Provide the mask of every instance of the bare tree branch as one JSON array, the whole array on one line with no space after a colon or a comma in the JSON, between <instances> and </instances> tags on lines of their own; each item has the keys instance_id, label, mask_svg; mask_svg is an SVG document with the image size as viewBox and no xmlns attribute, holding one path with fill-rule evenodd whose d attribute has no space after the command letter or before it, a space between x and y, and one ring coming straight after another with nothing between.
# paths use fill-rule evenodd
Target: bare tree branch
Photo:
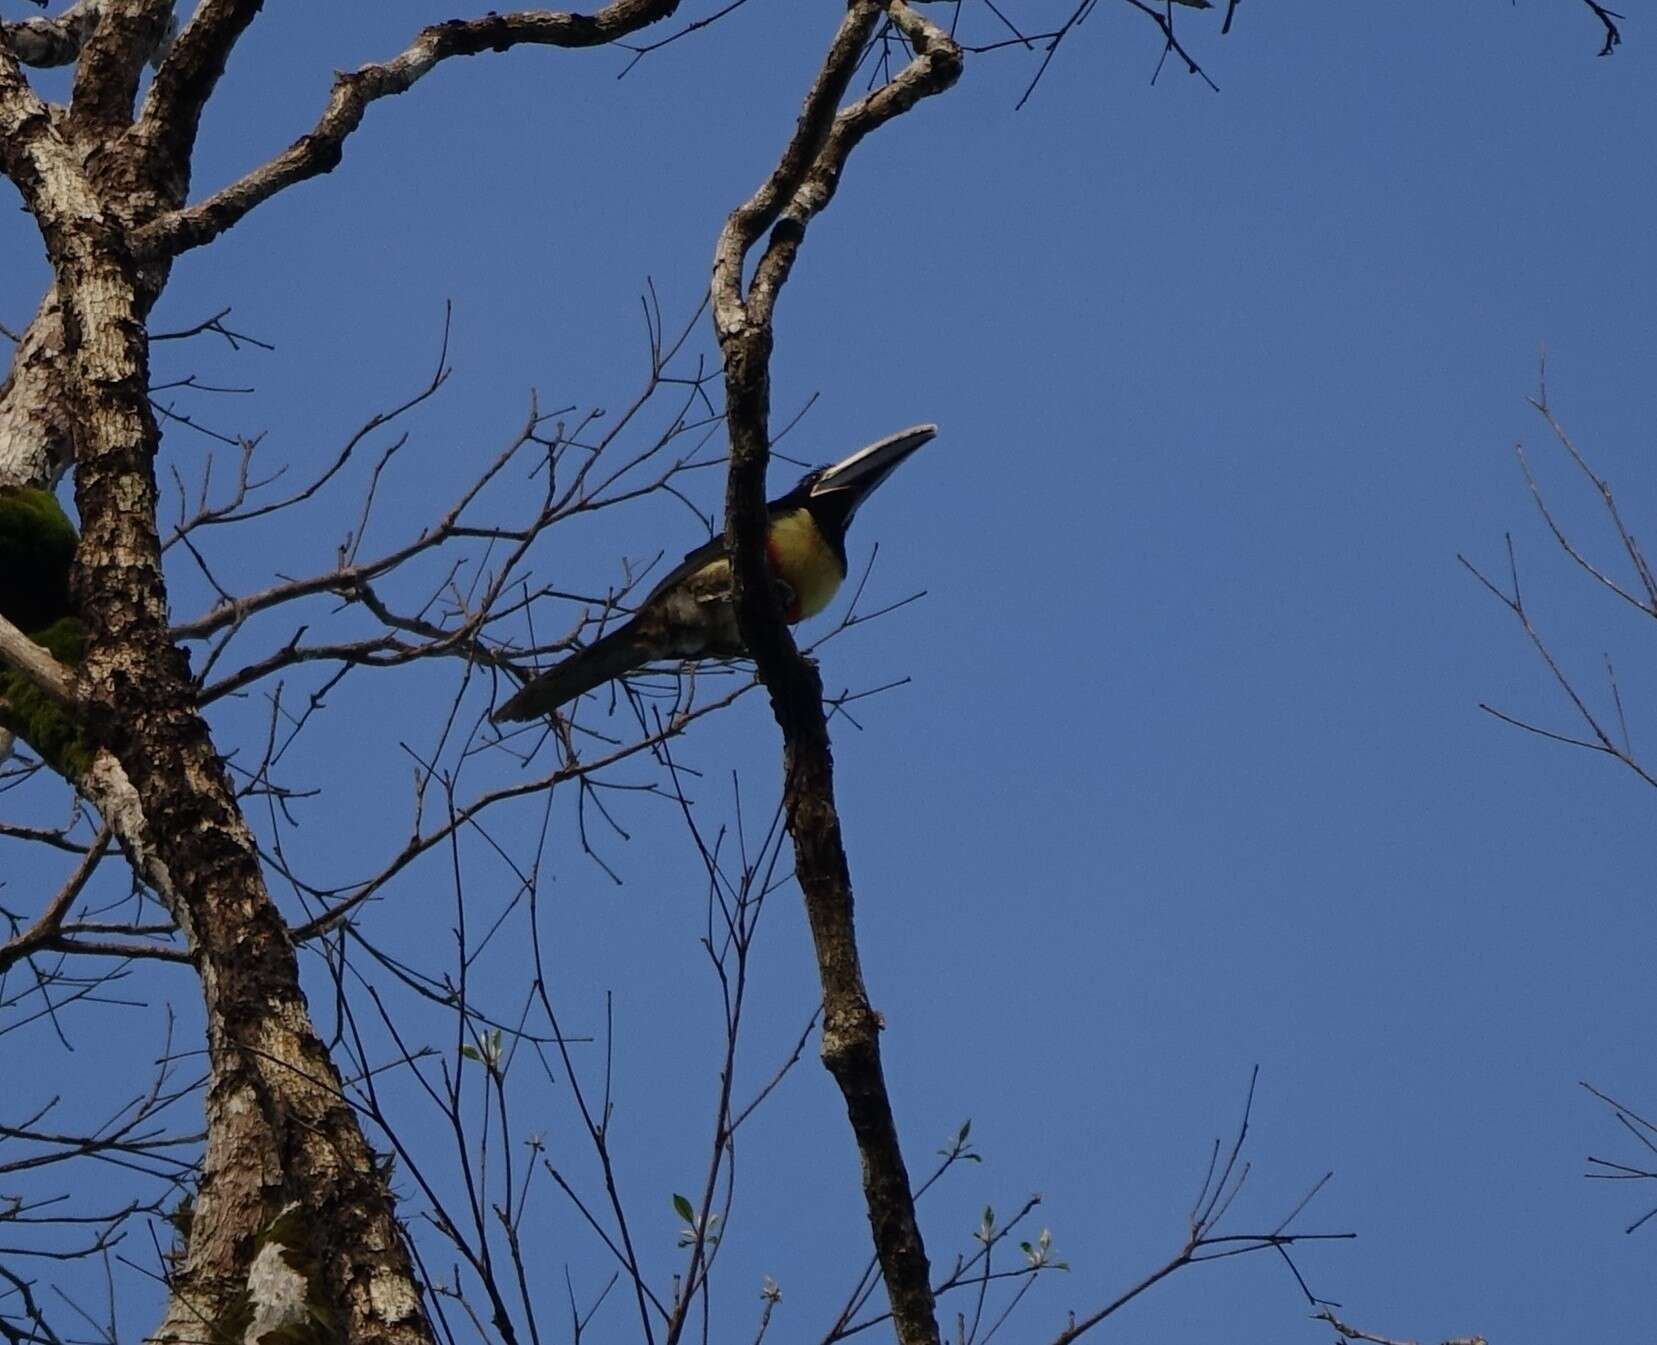
<instances>
[{"instance_id":1,"label":"bare tree branch","mask_svg":"<svg viewBox=\"0 0 1657 1345\"><path fill-rule=\"evenodd\" d=\"M106 144L131 125L135 96L145 64L160 47L170 31L175 0L122 0L104 4L96 25L87 36L76 64L67 125L71 137L79 141Z\"/></svg>"},{"instance_id":2,"label":"bare tree branch","mask_svg":"<svg viewBox=\"0 0 1657 1345\"><path fill-rule=\"evenodd\" d=\"M1614 493L1607 480L1598 475L1553 413L1547 397L1545 363L1540 377L1538 395L1530 401L1559 444L1595 491L1645 595L1643 599L1633 595L1586 560L1565 535L1548 509L1545 498L1532 473L1521 445L1516 451L1529 488L1541 514L1564 551L1599 583L1649 616L1657 617L1657 577L1644 556L1641 546L1624 521Z\"/></svg>"},{"instance_id":3,"label":"bare tree branch","mask_svg":"<svg viewBox=\"0 0 1657 1345\"><path fill-rule=\"evenodd\" d=\"M1640 1113L1613 1098L1584 1080L1580 1086L1609 1107L1616 1121L1652 1157L1644 1160L1644 1166L1589 1156L1586 1160L1590 1170L1586 1175L1591 1179L1617 1181L1657 1181L1657 1168L1652 1165L1657 1156L1657 1125ZM1657 1206L1653 1206L1626 1226L1624 1232L1631 1235L1657 1215Z\"/></svg>"},{"instance_id":4,"label":"bare tree branch","mask_svg":"<svg viewBox=\"0 0 1657 1345\"><path fill-rule=\"evenodd\" d=\"M795 845L797 879L805 896L823 988L822 1056L842 1091L863 1163L865 1199L898 1335L904 1345L934 1345L939 1340L928 1264L880 1062L878 1022L863 985L855 939L850 878L834 801L831 755L818 671L801 657L780 617L766 572L764 483L769 454L769 364L774 309L810 220L831 201L852 149L872 130L954 84L961 71L961 51L946 33L902 1L852 0L806 99L794 134L768 179L728 220L716 248L712 284L715 325L724 357L731 464L726 497L726 541L732 553L739 627L768 691L784 740L784 808ZM911 64L887 83L842 110L838 106L881 17L895 24L915 53ZM747 255L767 228L772 232L745 292L742 275Z\"/></svg>"},{"instance_id":5,"label":"bare tree branch","mask_svg":"<svg viewBox=\"0 0 1657 1345\"><path fill-rule=\"evenodd\" d=\"M1612 55L1616 48L1622 41L1622 35L1614 20L1626 17L1609 9L1595 0L1582 0L1604 27L1604 42L1598 54L1603 57Z\"/></svg>"},{"instance_id":6,"label":"bare tree branch","mask_svg":"<svg viewBox=\"0 0 1657 1345\"><path fill-rule=\"evenodd\" d=\"M213 240L261 203L294 184L331 171L342 159L344 141L358 128L371 102L406 91L445 60L529 44L576 48L607 44L674 13L680 0L615 0L591 15L538 10L454 20L426 28L395 58L336 75L326 109L315 126L283 153L197 205L169 212L137 231L130 243L134 254L148 258L173 256ZM223 0L222 8L251 16L259 7L259 0ZM186 49L191 33L188 28L177 46Z\"/></svg>"},{"instance_id":7,"label":"bare tree branch","mask_svg":"<svg viewBox=\"0 0 1657 1345\"><path fill-rule=\"evenodd\" d=\"M0 615L0 662L12 666L27 676L32 683L63 708L74 709L76 705L73 674L39 645L33 642L4 617Z\"/></svg>"},{"instance_id":8,"label":"bare tree branch","mask_svg":"<svg viewBox=\"0 0 1657 1345\"><path fill-rule=\"evenodd\" d=\"M1222 1164L1220 1140L1215 1141L1203 1183L1190 1213L1186 1240L1177 1253L1093 1313L1073 1321L1053 1339L1052 1345L1069 1345L1165 1279L1186 1267L1266 1251L1276 1251L1289 1270L1302 1295L1316 1309L1325 1303L1313 1295L1291 1256L1291 1249L1301 1244L1351 1240L1354 1233L1312 1234L1289 1233L1289 1227L1334 1176L1326 1172L1275 1227L1260 1233L1221 1233L1220 1228L1251 1172L1250 1164L1243 1159L1259 1071L1257 1066L1250 1082L1242 1119Z\"/></svg>"},{"instance_id":9,"label":"bare tree branch","mask_svg":"<svg viewBox=\"0 0 1657 1345\"><path fill-rule=\"evenodd\" d=\"M1588 694L1579 688L1534 623L1520 587L1512 535L1506 538L1508 582L1504 589L1462 554L1457 559L1510 612L1587 732L1586 738L1551 730L1486 704L1479 706L1492 716L1538 736L1612 757L1649 785L1657 788L1657 772L1644 766L1632 748L1621 692L1609 656L1604 659L1614 724L1590 705ZM1611 526L1634 577L1632 584L1617 580L1604 565L1594 562L1564 528L1536 477L1522 445L1514 450L1528 489L1546 527L1563 553L1598 585L1648 617L1657 618L1657 578L1635 534L1627 524L1610 483L1599 475L1556 417L1548 401L1545 359L1532 403L1563 452L1591 486Z\"/></svg>"},{"instance_id":10,"label":"bare tree branch","mask_svg":"<svg viewBox=\"0 0 1657 1345\"><path fill-rule=\"evenodd\" d=\"M107 851L112 835L107 825L99 833L70 877L31 927L0 946L0 975L20 959L39 949L44 948L59 935L64 919Z\"/></svg>"},{"instance_id":11,"label":"bare tree branch","mask_svg":"<svg viewBox=\"0 0 1657 1345\"><path fill-rule=\"evenodd\" d=\"M56 17L38 16L12 23L0 24L0 35L22 65L35 67L58 67L73 63L78 57L86 40L98 22L105 0L78 0Z\"/></svg>"},{"instance_id":12,"label":"bare tree branch","mask_svg":"<svg viewBox=\"0 0 1657 1345\"><path fill-rule=\"evenodd\" d=\"M158 69L139 118L137 141L143 146L152 172L170 178L171 196L181 201L190 179L189 165L203 109L222 75L233 48L262 7L262 0L200 0L186 25Z\"/></svg>"},{"instance_id":13,"label":"bare tree branch","mask_svg":"<svg viewBox=\"0 0 1657 1345\"><path fill-rule=\"evenodd\" d=\"M1370 1333L1347 1325L1330 1310L1325 1308L1314 1315L1316 1320L1324 1321L1335 1330L1342 1345L1348 1342L1363 1342L1369 1345L1419 1345L1414 1341L1407 1341ZM1444 1339L1441 1345L1488 1345L1485 1337L1477 1335Z\"/></svg>"}]
</instances>

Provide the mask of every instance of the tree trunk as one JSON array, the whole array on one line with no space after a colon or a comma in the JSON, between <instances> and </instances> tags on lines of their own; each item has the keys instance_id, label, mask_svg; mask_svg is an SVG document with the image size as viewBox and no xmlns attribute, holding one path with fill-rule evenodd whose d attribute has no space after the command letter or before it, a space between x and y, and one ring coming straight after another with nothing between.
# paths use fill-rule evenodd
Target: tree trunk
<instances>
[{"instance_id":1,"label":"tree trunk","mask_svg":"<svg viewBox=\"0 0 1657 1345\"><path fill-rule=\"evenodd\" d=\"M282 1329L285 1341L428 1342L420 1290L384 1178L307 1011L292 944L264 883L256 847L196 703L188 662L169 637L153 468L160 437L149 403L147 315L165 280L165 268L139 266L124 247L132 226L184 190L178 173L158 187L137 153L86 154L72 141L73 121L38 101L11 57L0 51L0 157L41 229L57 285L26 336L0 402L5 464L28 479L51 480L72 450L83 535L73 584L89 642L76 687L98 761L82 787L113 809L144 872L171 904L201 976L208 1026L207 1145L187 1242L158 1341L256 1340ZM144 40L153 48L160 5L135 3L97 32L105 48L83 54L75 108L119 117L123 89L128 112ZM112 127L94 124L86 138L103 150L120 141ZM83 83L103 80L82 103Z\"/></svg>"}]
</instances>

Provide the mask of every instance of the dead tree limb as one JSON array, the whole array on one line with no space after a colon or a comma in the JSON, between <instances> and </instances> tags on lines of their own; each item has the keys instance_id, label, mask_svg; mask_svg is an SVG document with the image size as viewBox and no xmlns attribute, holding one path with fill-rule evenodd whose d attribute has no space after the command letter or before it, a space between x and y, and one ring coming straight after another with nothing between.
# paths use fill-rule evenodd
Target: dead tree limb
<instances>
[{"instance_id":1,"label":"dead tree limb","mask_svg":"<svg viewBox=\"0 0 1657 1345\"><path fill-rule=\"evenodd\" d=\"M852 886L834 796L832 757L818 670L800 654L780 616L766 573L764 484L769 455L769 369L775 305L811 220L830 203L851 152L865 135L957 81L963 67L960 50L947 34L901 0L854 0L843 18L804 105L796 130L775 168L753 196L730 215L717 245L712 282L714 321L724 360L731 461L727 490L727 543L732 552L739 625L767 691L784 740L784 804L817 956L823 995L822 1057L843 1093L862 1161L865 1201L900 1343L935 1345L939 1338L929 1268L882 1069L878 1038L880 1024L863 984L855 935ZM908 43L914 59L890 81L842 109L840 105L880 20L887 19ZM770 234L745 288L742 274L749 254L767 230Z\"/></svg>"}]
</instances>

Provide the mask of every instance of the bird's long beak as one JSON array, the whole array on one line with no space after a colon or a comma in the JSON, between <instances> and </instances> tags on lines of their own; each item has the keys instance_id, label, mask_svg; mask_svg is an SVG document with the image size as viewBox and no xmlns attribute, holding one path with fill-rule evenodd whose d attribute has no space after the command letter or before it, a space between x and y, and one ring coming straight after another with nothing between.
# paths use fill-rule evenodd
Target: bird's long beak
<instances>
[{"instance_id":1,"label":"bird's long beak","mask_svg":"<svg viewBox=\"0 0 1657 1345\"><path fill-rule=\"evenodd\" d=\"M908 457L937 435L937 425L923 424L906 429L861 448L823 471L811 487L810 496L814 500L832 497L842 510L847 524L860 504Z\"/></svg>"}]
</instances>

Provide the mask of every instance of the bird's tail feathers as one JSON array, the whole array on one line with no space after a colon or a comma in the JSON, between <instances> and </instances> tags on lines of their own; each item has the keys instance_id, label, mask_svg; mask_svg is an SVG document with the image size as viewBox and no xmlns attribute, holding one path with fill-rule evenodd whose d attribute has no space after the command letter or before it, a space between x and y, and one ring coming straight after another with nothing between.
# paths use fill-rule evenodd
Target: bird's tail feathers
<instances>
[{"instance_id":1,"label":"bird's tail feathers","mask_svg":"<svg viewBox=\"0 0 1657 1345\"><path fill-rule=\"evenodd\" d=\"M496 723L526 720L546 715L586 692L635 668L649 659L650 653L632 623L628 623L533 679L493 712L492 718Z\"/></svg>"}]
</instances>

